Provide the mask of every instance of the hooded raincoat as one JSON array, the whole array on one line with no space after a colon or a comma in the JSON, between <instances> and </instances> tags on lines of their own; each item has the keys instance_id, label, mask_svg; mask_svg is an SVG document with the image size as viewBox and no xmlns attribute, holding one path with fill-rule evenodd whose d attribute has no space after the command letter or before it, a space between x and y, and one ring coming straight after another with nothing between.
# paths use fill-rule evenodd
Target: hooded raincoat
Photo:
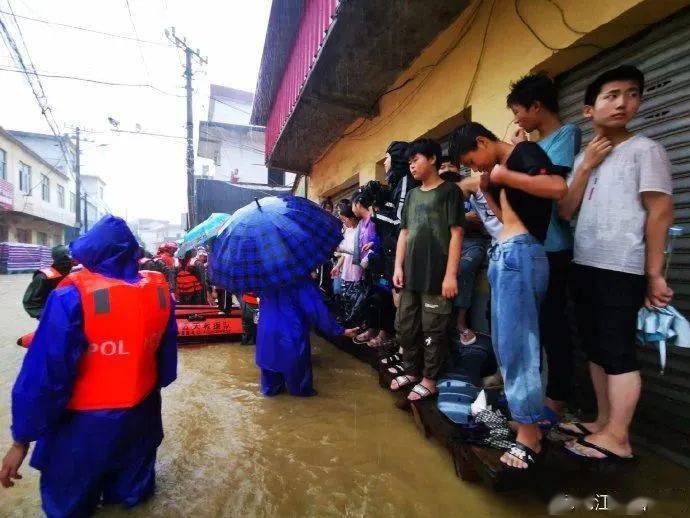
<instances>
[{"instance_id":1,"label":"hooded raincoat","mask_svg":"<svg viewBox=\"0 0 690 518\"><path fill-rule=\"evenodd\" d=\"M129 507L137 504L151 494L154 488L156 450L163 438L160 389L175 380L177 365L177 332L172 301L170 318L157 352L158 385L141 403L129 409L77 411L67 410L81 357L88 346L79 291L73 286L57 287L49 296L32 344L28 350L12 392L12 434L15 441L25 443L37 441L30 464L41 472L40 486L43 508L48 516L86 516L93 512L101 499L106 503L119 503ZM138 281L137 263L140 253L137 241L123 220L107 215L86 234L71 244L72 255L92 272L133 283Z\"/></svg>"},{"instance_id":2,"label":"hooded raincoat","mask_svg":"<svg viewBox=\"0 0 690 518\"><path fill-rule=\"evenodd\" d=\"M269 396L276 395L287 388L289 393L296 396L310 396L314 394L312 376L310 341L310 331L313 326L325 335L336 336L343 334L344 329L330 314L315 283L307 279L300 283L264 290L260 297L260 314L256 347L256 362L261 370L261 387L262 393Z\"/></svg>"},{"instance_id":3,"label":"hooded raincoat","mask_svg":"<svg viewBox=\"0 0 690 518\"><path fill-rule=\"evenodd\" d=\"M37 270L34 274L32 280L27 289L23 298L23 306L27 313L33 318L39 319L49 295L63 277L69 273L72 267L72 258L67 247L60 245L52 248L52 257L53 261L51 266L63 275L54 279L48 279L41 270Z\"/></svg>"}]
</instances>

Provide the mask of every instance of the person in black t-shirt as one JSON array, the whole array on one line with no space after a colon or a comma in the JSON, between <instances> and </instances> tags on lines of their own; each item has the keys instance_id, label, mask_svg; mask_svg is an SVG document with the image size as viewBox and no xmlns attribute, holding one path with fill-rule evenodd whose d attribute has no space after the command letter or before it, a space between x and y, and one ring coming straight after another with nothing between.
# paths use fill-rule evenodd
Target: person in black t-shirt
<instances>
[{"instance_id":1,"label":"person in black t-shirt","mask_svg":"<svg viewBox=\"0 0 690 518\"><path fill-rule=\"evenodd\" d=\"M501 140L479 123L467 123L456 129L451 138L450 155L466 166L482 172L481 187L492 209L503 224L500 240L490 251L489 279L492 291L492 342L505 384L505 391L512 417L519 425L515 444L501 457L501 461L508 469L529 470L540 460L542 448L539 422L543 417L543 397L540 370L539 311L548 283L548 264L543 245L551 215L553 201L562 198L568 190L564 178L568 168L553 165L544 151L535 142L522 142L514 146Z\"/></svg>"}]
</instances>

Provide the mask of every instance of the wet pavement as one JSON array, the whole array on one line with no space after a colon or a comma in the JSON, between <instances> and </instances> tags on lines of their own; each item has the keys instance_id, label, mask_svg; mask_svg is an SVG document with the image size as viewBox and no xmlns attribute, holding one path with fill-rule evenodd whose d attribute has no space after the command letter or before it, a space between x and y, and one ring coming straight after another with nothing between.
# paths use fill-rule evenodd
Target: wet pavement
<instances>
[{"instance_id":1,"label":"wet pavement","mask_svg":"<svg viewBox=\"0 0 690 518\"><path fill-rule=\"evenodd\" d=\"M99 511L98 516L160 517L205 516L268 516L275 517L314 516L430 517L449 516L531 516L548 514L547 505L532 494L496 494L481 485L464 483L457 478L448 452L420 435L409 415L393 407L391 396L379 388L374 370L324 342L314 339L314 363L317 397L301 400L282 395L268 400L258 393L257 370L253 361L253 347L227 344L181 348L178 381L163 392L165 438L158 455L156 493L152 499L130 512L110 507ZM26 275L0 276L0 450L3 455L10 441L9 392L25 351L13 344L17 336L32 329L34 324L21 309L21 295L30 278ZM654 470L639 486L662 500L656 510L672 516L688 508L679 489L688 487L689 472L654 458L646 464ZM38 473L25 463L22 480L11 490L0 489L0 516L39 516Z\"/></svg>"}]
</instances>

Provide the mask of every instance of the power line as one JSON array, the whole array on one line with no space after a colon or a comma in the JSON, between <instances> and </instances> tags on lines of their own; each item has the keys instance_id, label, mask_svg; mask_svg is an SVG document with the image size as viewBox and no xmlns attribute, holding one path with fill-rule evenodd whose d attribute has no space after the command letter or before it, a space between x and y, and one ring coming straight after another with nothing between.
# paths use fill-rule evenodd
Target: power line
<instances>
[{"instance_id":1,"label":"power line","mask_svg":"<svg viewBox=\"0 0 690 518\"><path fill-rule=\"evenodd\" d=\"M137 40L139 40L139 36L134 21L129 0L125 0L126 7L128 12L129 19L135 36ZM146 73L147 77L150 77L150 73L146 62L144 57L142 48L140 43L137 41L137 46L138 50L144 69Z\"/></svg>"},{"instance_id":2,"label":"power line","mask_svg":"<svg viewBox=\"0 0 690 518\"><path fill-rule=\"evenodd\" d=\"M121 130L117 129L113 129L112 132L115 133L120 133L140 135L151 136L174 139L179 139L184 140L187 138L184 136L179 136L169 135L151 132L137 131Z\"/></svg>"},{"instance_id":3,"label":"power line","mask_svg":"<svg viewBox=\"0 0 690 518\"><path fill-rule=\"evenodd\" d=\"M46 24L86 32L92 33L125 40L134 41L140 43L165 47L173 47L170 44L162 42L147 40L120 34L101 31L91 28L78 26L52 21L20 15L13 15L18 18L33 22ZM0 14L10 15L11 13L1 10L0 9Z\"/></svg>"},{"instance_id":4,"label":"power line","mask_svg":"<svg viewBox=\"0 0 690 518\"><path fill-rule=\"evenodd\" d=\"M220 103L238 111L244 113L251 116L251 112L242 109L225 102L220 99L216 97L211 96L211 100L212 99Z\"/></svg>"},{"instance_id":5,"label":"power line","mask_svg":"<svg viewBox=\"0 0 690 518\"><path fill-rule=\"evenodd\" d=\"M381 120L367 128L361 133L351 138L356 139L365 139L377 134L385 127L389 125L394 119L413 99L432 75L435 69L461 43L474 25L483 4L482 0L475 3L475 7L453 43L449 46L433 64L421 68L411 77L401 85L386 92L379 97L376 102L382 97L389 93L397 90L417 77L425 70L427 70L426 74L419 83L392 111L387 118ZM366 120L344 136L348 136L359 129Z\"/></svg>"},{"instance_id":6,"label":"power line","mask_svg":"<svg viewBox=\"0 0 690 518\"><path fill-rule=\"evenodd\" d=\"M0 18L0 26L6 45L12 56L19 65L25 76L43 116L49 128L58 141L65 160L65 169L74 177L67 151L57 122L47 101L47 97L39 78L36 75L35 71L33 72L42 94L38 93L31 79L32 72L28 70L23 58L22 54L15 41L1 17ZM26 49L25 41L24 45Z\"/></svg>"},{"instance_id":7,"label":"power line","mask_svg":"<svg viewBox=\"0 0 690 518\"><path fill-rule=\"evenodd\" d=\"M40 73L32 71L25 72L23 69L15 69L0 67L0 71L27 73L32 76L59 79L73 80L90 83L108 86L133 87L149 88L161 94L176 97L185 97L184 95L171 93L163 90L153 85L146 83L128 83L116 82L66 75L58 74Z\"/></svg>"}]
</instances>

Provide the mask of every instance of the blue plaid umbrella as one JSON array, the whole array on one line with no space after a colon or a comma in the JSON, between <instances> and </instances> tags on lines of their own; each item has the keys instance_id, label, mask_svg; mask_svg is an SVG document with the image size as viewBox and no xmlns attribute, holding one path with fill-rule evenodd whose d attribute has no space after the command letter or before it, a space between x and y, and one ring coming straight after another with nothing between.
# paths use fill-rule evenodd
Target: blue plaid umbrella
<instances>
[{"instance_id":1,"label":"blue plaid umbrella","mask_svg":"<svg viewBox=\"0 0 690 518\"><path fill-rule=\"evenodd\" d=\"M285 285L308 276L315 267L326 262L342 239L341 229L342 225L338 219L307 199L293 196L269 197L258 200L236 211L221 230L213 245L209 260L212 283L234 293L259 292L264 288Z\"/></svg>"}]
</instances>

